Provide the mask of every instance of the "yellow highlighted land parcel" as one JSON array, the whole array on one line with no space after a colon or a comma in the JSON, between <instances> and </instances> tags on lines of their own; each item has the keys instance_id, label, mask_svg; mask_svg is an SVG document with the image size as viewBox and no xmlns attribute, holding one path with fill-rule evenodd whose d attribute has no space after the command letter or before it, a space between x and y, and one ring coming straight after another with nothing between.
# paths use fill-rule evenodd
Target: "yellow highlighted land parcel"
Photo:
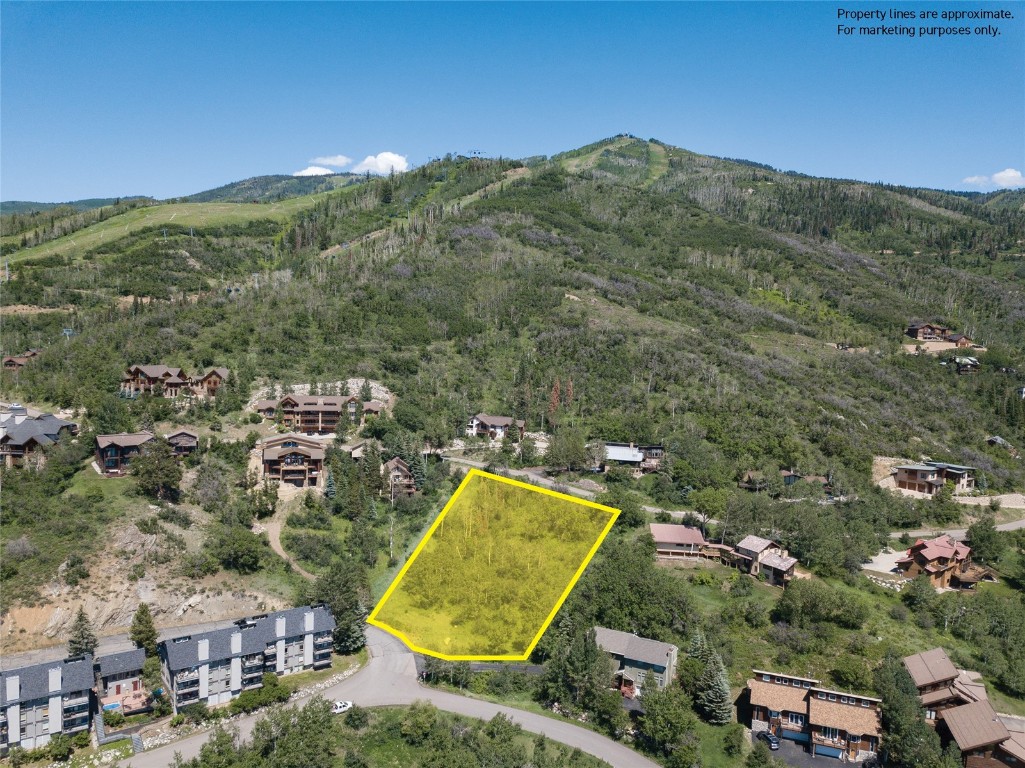
<instances>
[{"instance_id":1,"label":"yellow highlighted land parcel","mask_svg":"<svg viewBox=\"0 0 1025 768\"><path fill-rule=\"evenodd\" d=\"M526 660L618 517L619 510L474 469L470 471L368 618L368 622L399 637L413 650L448 660Z\"/></svg>"}]
</instances>

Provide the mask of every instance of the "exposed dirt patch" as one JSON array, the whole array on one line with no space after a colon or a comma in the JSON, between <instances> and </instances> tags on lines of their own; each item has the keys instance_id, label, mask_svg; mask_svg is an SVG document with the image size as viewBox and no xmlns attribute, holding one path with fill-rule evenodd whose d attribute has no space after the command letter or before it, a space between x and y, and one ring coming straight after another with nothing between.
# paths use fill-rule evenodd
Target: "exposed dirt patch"
<instances>
[{"instance_id":1,"label":"exposed dirt patch","mask_svg":"<svg viewBox=\"0 0 1025 768\"><path fill-rule=\"evenodd\" d=\"M33 305L15 304L0 306L0 315L29 315L53 312L70 312L74 310L74 307L70 305L65 305L61 307L42 307Z\"/></svg>"}]
</instances>

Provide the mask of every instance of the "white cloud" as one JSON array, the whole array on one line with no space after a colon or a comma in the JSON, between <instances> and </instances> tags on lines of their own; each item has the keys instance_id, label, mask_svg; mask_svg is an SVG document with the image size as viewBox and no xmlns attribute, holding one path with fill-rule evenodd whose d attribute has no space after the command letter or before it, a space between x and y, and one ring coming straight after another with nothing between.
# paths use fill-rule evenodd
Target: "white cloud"
<instances>
[{"instance_id":1,"label":"white cloud","mask_svg":"<svg viewBox=\"0 0 1025 768\"><path fill-rule=\"evenodd\" d=\"M1025 186L1025 177L1019 170L1009 168L993 175L992 180L994 184L1001 188L1013 188Z\"/></svg>"},{"instance_id":2,"label":"white cloud","mask_svg":"<svg viewBox=\"0 0 1025 768\"><path fill-rule=\"evenodd\" d=\"M975 186L987 186L991 184L990 177L978 175L976 176L971 176L963 179L962 182L963 183Z\"/></svg>"},{"instance_id":3,"label":"white cloud","mask_svg":"<svg viewBox=\"0 0 1025 768\"><path fill-rule=\"evenodd\" d=\"M293 173L292 176L310 176L329 175L333 175L337 173L336 171L326 168L317 166L310 166L302 170Z\"/></svg>"},{"instance_id":4,"label":"white cloud","mask_svg":"<svg viewBox=\"0 0 1025 768\"><path fill-rule=\"evenodd\" d=\"M1008 168L989 176L981 175L971 176L962 180L963 183L975 186L984 187L997 187L1003 189L1025 187L1025 177L1019 170Z\"/></svg>"},{"instance_id":5,"label":"white cloud","mask_svg":"<svg viewBox=\"0 0 1025 768\"><path fill-rule=\"evenodd\" d=\"M339 167L339 168L347 166L352 162L352 158L346 156L341 154L328 156L321 156L313 158L308 162L323 166Z\"/></svg>"},{"instance_id":6,"label":"white cloud","mask_svg":"<svg viewBox=\"0 0 1025 768\"><path fill-rule=\"evenodd\" d=\"M406 157L392 152L385 151L376 155L369 155L360 163L354 167L353 171L359 173L368 171L373 174L383 175L392 171L403 172L407 170L409 165Z\"/></svg>"}]
</instances>

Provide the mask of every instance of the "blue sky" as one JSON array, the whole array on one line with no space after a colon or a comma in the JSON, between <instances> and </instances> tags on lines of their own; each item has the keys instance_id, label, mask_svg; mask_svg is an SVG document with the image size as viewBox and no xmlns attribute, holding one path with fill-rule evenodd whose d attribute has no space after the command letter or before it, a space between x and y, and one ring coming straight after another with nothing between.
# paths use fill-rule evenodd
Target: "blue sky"
<instances>
[{"instance_id":1,"label":"blue sky","mask_svg":"<svg viewBox=\"0 0 1025 768\"><path fill-rule=\"evenodd\" d=\"M1025 3L851 3L833 2L527 3L0 3L0 198L45 201L137 194L164 198L188 194L255 175L286 173L351 158L345 169L419 163L451 151L520 157L561 152L623 131L703 153L745 158L815 175L945 188L984 189L1018 183L1025 168ZM837 36L837 9L1009 8L1015 15L995 38L878 38Z\"/></svg>"}]
</instances>

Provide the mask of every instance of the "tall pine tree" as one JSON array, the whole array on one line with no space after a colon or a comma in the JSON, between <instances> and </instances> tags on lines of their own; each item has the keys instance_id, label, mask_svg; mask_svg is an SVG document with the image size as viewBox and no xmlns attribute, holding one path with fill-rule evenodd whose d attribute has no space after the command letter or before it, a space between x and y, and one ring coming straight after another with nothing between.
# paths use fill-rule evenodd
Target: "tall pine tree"
<instances>
[{"instance_id":1,"label":"tall pine tree","mask_svg":"<svg viewBox=\"0 0 1025 768\"><path fill-rule=\"evenodd\" d=\"M732 705L732 696L726 672L721 658L718 653L712 652L704 672L698 682L696 703L705 720L714 725L725 725L732 721L733 712Z\"/></svg>"},{"instance_id":2,"label":"tall pine tree","mask_svg":"<svg viewBox=\"0 0 1025 768\"><path fill-rule=\"evenodd\" d=\"M144 649L147 657L156 657L157 647L158 634L154 624L151 612L147 603L142 602L134 614L129 634L130 639L139 647Z\"/></svg>"},{"instance_id":3,"label":"tall pine tree","mask_svg":"<svg viewBox=\"0 0 1025 768\"><path fill-rule=\"evenodd\" d=\"M68 653L71 657L93 653L98 643L97 637L90 621L85 613L84 608L80 605L70 629L68 644Z\"/></svg>"}]
</instances>

